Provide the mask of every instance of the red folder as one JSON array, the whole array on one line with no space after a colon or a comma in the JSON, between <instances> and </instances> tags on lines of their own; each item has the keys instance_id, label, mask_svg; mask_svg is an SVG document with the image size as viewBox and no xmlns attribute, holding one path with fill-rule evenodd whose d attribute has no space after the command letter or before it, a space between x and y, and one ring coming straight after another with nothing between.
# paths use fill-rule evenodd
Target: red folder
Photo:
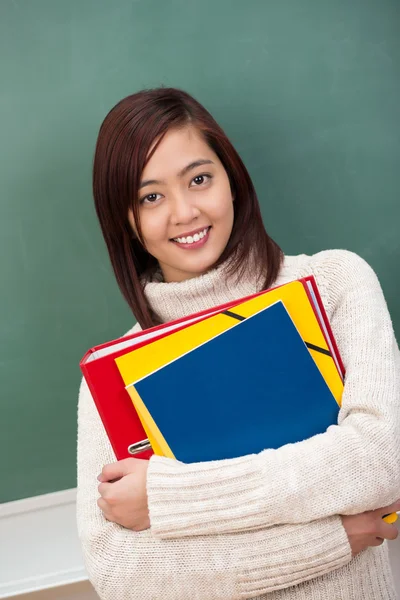
<instances>
[{"instance_id":1,"label":"red folder","mask_svg":"<svg viewBox=\"0 0 400 600\"><path fill-rule=\"evenodd\" d=\"M345 369L337 344L332 331L331 326L324 307L314 276L308 276L300 280L305 288L307 294L310 300L311 305L314 306L312 295L314 295L317 304L319 308L319 313L315 312L318 321L328 346L334 359L337 369L343 381L345 377Z\"/></svg>"},{"instance_id":2,"label":"red folder","mask_svg":"<svg viewBox=\"0 0 400 600\"><path fill-rule=\"evenodd\" d=\"M195 321L203 320L218 312L231 308L235 305L269 291L264 290L259 293L235 300L168 323L93 347L86 353L80 362L80 367L87 383L117 459L121 460L132 456L148 459L153 453L148 443L147 437L118 370L115 359L136 347L140 347L167 335L171 331L177 331L186 327ZM300 280L303 284L310 299L313 294L319 309L316 313L317 318L333 357L340 375L344 378L344 368L313 275ZM312 307L315 302L311 301Z\"/></svg>"},{"instance_id":3,"label":"red folder","mask_svg":"<svg viewBox=\"0 0 400 600\"><path fill-rule=\"evenodd\" d=\"M91 348L84 356L80 362L80 367L87 383L117 459L118 460L134 456L141 458L149 458L153 453L147 442L147 437L120 375L114 359L128 352L132 347L119 348L122 342L138 339L139 343L135 344L136 348L167 335L167 325L171 326L172 323L168 323L118 339ZM172 322L177 324L176 331L189 325L193 320L193 315L191 319L187 318ZM145 449L141 452L129 452L129 448L143 441ZM156 334L150 339L139 340L151 331ZM107 349L111 349L110 353L102 356L102 352ZM200 313L196 320L201 320ZM120 349L113 350L113 346ZM207 318L208 314L203 317Z\"/></svg>"}]
</instances>

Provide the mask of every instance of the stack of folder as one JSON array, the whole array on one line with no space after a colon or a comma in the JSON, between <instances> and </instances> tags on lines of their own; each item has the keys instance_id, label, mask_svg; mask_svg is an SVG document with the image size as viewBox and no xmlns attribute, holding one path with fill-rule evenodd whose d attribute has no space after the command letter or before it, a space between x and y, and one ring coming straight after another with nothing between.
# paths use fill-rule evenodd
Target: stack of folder
<instances>
[{"instance_id":1,"label":"stack of folder","mask_svg":"<svg viewBox=\"0 0 400 600\"><path fill-rule=\"evenodd\" d=\"M331 425L336 424L343 389L344 369L314 278L307 277L206 311L92 348L83 358L80 365L91 392L117 458L121 459L134 455L146 459L153 453L189 462L231 458L293 443L323 432Z\"/></svg>"},{"instance_id":2,"label":"stack of folder","mask_svg":"<svg viewBox=\"0 0 400 600\"><path fill-rule=\"evenodd\" d=\"M146 459L153 454L174 458L186 463L232 458L297 442L326 431L329 426L336 424L344 385L345 370L314 277L311 276L165 324L91 348L81 360L80 366L94 400L117 459L135 456ZM384 517L390 524L397 520L396 513Z\"/></svg>"}]
</instances>

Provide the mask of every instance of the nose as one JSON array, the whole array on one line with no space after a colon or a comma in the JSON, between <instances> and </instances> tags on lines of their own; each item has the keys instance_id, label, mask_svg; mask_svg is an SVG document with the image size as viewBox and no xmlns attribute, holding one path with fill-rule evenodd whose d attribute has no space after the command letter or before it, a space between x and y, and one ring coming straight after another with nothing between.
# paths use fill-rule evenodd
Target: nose
<instances>
[{"instance_id":1,"label":"nose","mask_svg":"<svg viewBox=\"0 0 400 600\"><path fill-rule=\"evenodd\" d=\"M179 194L174 194L174 196L170 198L170 203L171 211L170 220L173 225L186 224L190 223L198 217L200 213L199 209L197 208L192 199L183 193L177 193Z\"/></svg>"}]
</instances>

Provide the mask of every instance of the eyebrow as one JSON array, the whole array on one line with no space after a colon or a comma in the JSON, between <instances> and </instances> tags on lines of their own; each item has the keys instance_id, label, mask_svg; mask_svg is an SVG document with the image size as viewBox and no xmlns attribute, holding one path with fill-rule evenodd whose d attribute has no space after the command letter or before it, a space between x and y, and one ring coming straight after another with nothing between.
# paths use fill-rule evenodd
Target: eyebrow
<instances>
[{"instance_id":1,"label":"eyebrow","mask_svg":"<svg viewBox=\"0 0 400 600\"><path fill-rule=\"evenodd\" d=\"M195 168L207 164L214 164L213 160L205 159L199 159L192 162L186 166L178 173L178 177L182 177ZM145 180L140 183L139 188L140 189L149 185L159 184L158 185L166 183L160 180L151 179Z\"/></svg>"}]
</instances>

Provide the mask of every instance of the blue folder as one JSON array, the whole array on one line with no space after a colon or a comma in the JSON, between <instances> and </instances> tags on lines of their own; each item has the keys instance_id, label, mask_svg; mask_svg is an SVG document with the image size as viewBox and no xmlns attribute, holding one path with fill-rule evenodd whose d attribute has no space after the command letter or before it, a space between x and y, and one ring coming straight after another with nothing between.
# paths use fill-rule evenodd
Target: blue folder
<instances>
[{"instance_id":1,"label":"blue folder","mask_svg":"<svg viewBox=\"0 0 400 600\"><path fill-rule=\"evenodd\" d=\"M277 302L226 331L135 383L135 387L176 458L184 462L193 462L232 458L300 441L322 432L337 422L339 407L282 302Z\"/></svg>"}]
</instances>

